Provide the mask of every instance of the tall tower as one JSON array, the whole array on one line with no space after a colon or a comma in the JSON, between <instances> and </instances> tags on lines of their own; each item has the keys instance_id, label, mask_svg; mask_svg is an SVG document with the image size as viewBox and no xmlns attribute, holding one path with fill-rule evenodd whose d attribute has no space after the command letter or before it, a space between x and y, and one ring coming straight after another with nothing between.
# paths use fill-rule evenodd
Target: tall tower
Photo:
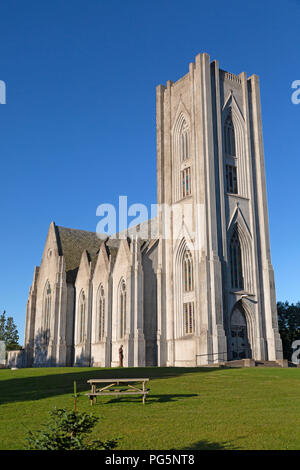
<instances>
[{"instance_id":1,"label":"tall tower","mask_svg":"<svg viewBox=\"0 0 300 470\"><path fill-rule=\"evenodd\" d=\"M160 239L158 260L158 365L189 366L225 360L247 358L273 360L282 358L282 348L278 328L273 269L271 265L259 88L258 77L253 74L249 79L244 72L237 76L220 69L217 61L211 62L206 53L197 55L195 62L190 64L188 73L176 82L168 81L166 86L157 86L157 141L158 219Z\"/></svg>"}]
</instances>

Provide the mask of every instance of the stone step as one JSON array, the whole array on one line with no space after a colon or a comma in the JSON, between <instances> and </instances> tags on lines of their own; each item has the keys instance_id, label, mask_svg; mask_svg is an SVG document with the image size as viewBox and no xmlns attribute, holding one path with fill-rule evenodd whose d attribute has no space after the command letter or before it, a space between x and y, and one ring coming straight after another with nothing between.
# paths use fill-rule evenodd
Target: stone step
<instances>
[{"instance_id":1,"label":"stone step","mask_svg":"<svg viewBox=\"0 0 300 470\"><path fill-rule=\"evenodd\" d=\"M276 361L255 361L255 367L281 367L281 365Z\"/></svg>"},{"instance_id":2,"label":"stone step","mask_svg":"<svg viewBox=\"0 0 300 470\"><path fill-rule=\"evenodd\" d=\"M240 359L242 360L237 360L227 361L223 364L229 367L288 367L287 361L282 361L287 363L280 363L280 361L255 360L251 359Z\"/></svg>"},{"instance_id":3,"label":"stone step","mask_svg":"<svg viewBox=\"0 0 300 470\"><path fill-rule=\"evenodd\" d=\"M223 364L227 367L253 367L255 364L254 360L250 359L241 359L239 360L235 360L227 361Z\"/></svg>"},{"instance_id":4,"label":"stone step","mask_svg":"<svg viewBox=\"0 0 300 470\"><path fill-rule=\"evenodd\" d=\"M300 365L290 364L287 360L269 361L264 360L244 359L234 360L215 363L210 363L205 365L201 365L201 367L235 367L239 368L246 367L274 367L278 368L278 367L282 368L291 367L300 367Z\"/></svg>"}]
</instances>

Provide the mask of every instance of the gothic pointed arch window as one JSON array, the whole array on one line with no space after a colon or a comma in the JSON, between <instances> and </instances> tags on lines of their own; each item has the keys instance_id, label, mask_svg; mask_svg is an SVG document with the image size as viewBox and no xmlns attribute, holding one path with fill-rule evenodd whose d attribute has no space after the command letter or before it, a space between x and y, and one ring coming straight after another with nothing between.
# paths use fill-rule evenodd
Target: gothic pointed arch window
<instances>
[{"instance_id":1,"label":"gothic pointed arch window","mask_svg":"<svg viewBox=\"0 0 300 470\"><path fill-rule=\"evenodd\" d=\"M194 264L193 251L184 237L178 245L175 256L174 277L174 295L175 317L175 337L180 338L195 334L196 329L195 306L195 282L194 277L195 273Z\"/></svg>"},{"instance_id":2,"label":"gothic pointed arch window","mask_svg":"<svg viewBox=\"0 0 300 470\"><path fill-rule=\"evenodd\" d=\"M51 309L51 302L52 294L51 287L49 281L47 281L44 292L43 307L43 333L45 342L48 343L50 338L50 331Z\"/></svg>"},{"instance_id":3,"label":"gothic pointed arch window","mask_svg":"<svg viewBox=\"0 0 300 470\"><path fill-rule=\"evenodd\" d=\"M183 270L183 294L182 292L183 300L183 330L185 335L193 334L195 330L194 307L194 289L193 266L193 259L190 250L185 249L183 256L183 260L182 264Z\"/></svg>"},{"instance_id":4,"label":"gothic pointed arch window","mask_svg":"<svg viewBox=\"0 0 300 470\"><path fill-rule=\"evenodd\" d=\"M181 161L187 160L190 156L190 144L189 140L190 140L189 132L189 128L187 123L184 119L181 127L180 138L180 153Z\"/></svg>"},{"instance_id":5,"label":"gothic pointed arch window","mask_svg":"<svg viewBox=\"0 0 300 470\"><path fill-rule=\"evenodd\" d=\"M119 336L121 340L125 335L126 327L126 284L124 280L125 279L122 279L119 286Z\"/></svg>"},{"instance_id":6,"label":"gothic pointed arch window","mask_svg":"<svg viewBox=\"0 0 300 470\"><path fill-rule=\"evenodd\" d=\"M186 250L184 256L183 261L183 265L184 285L184 293L193 291L193 264L191 252L188 250Z\"/></svg>"},{"instance_id":7,"label":"gothic pointed arch window","mask_svg":"<svg viewBox=\"0 0 300 470\"><path fill-rule=\"evenodd\" d=\"M234 123L233 125L232 114L232 110L233 109L229 108L226 120L225 121L224 129L225 137L225 150L226 156L228 156L232 157L236 156L235 134Z\"/></svg>"},{"instance_id":8,"label":"gothic pointed arch window","mask_svg":"<svg viewBox=\"0 0 300 470\"><path fill-rule=\"evenodd\" d=\"M179 200L191 195L192 193L192 179L191 177L192 173L191 152L191 135L189 121L185 114L181 112L176 119L173 131L172 147L173 161L173 170L174 192L174 199Z\"/></svg>"},{"instance_id":9,"label":"gothic pointed arch window","mask_svg":"<svg viewBox=\"0 0 300 470\"><path fill-rule=\"evenodd\" d=\"M104 337L105 314L105 292L103 286L101 285L99 290L98 309L98 338L100 342Z\"/></svg>"},{"instance_id":10,"label":"gothic pointed arch window","mask_svg":"<svg viewBox=\"0 0 300 470\"><path fill-rule=\"evenodd\" d=\"M233 109L229 108L226 119L224 125L225 156L226 160L226 193L238 194L237 164L236 143L235 130L232 117L232 110Z\"/></svg>"},{"instance_id":11,"label":"gothic pointed arch window","mask_svg":"<svg viewBox=\"0 0 300 470\"><path fill-rule=\"evenodd\" d=\"M180 130L180 147L181 175L181 197L184 198L191 194L191 169L190 164L187 163L190 157L190 143L189 128L187 123L184 118Z\"/></svg>"},{"instance_id":12,"label":"gothic pointed arch window","mask_svg":"<svg viewBox=\"0 0 300 470\"><path fill-rule=\"evenodd\" d=\"M230 243L230 258L231 280L231 287L234 289L244 289L243 269L242 264L242 254L241 245L238 232L238 228L236 224L233 232Z\"/></svg>"},{"instance_id":13,"label":"gothic pointed arch window","mask_svg":"<svg viewBox=\"0 0 300 470\"><path fill-rule=\"evenodd\" d=\"M79 343L83 343L85 338L85 332L86 312L86 297L84 292L82 291L80 296L79 305Z\"/></svg>"}]
</instances>

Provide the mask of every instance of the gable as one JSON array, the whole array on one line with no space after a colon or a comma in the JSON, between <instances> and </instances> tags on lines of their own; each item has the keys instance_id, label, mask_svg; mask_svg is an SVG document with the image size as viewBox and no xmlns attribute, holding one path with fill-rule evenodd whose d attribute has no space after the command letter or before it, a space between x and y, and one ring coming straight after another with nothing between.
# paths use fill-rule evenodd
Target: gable
<instances>
[{"instance_id":1,"label":"gable","mask_svg":"<svg viewBox=\"0 0 300 470\"><path fill-rule=\"evenodd\" d=\"M60 255L64 256L66 269L67 282L74 284L84 250L87 251L91 261L92 269L94 269L97 259L97 257L102 240L99 239L96 233L80 230L56 226L56 231L59 244Z\"/></svg>"},{"instance_id":2,"label":"gable","mask_svg":"<svg viewBox=\"0 0 300 470\"><path fill-rule=\"evenodd\" d=\"M114 266L114 272L118 270L120 268L127 267L131 265L131 255L129 246L128 241L126 238L125 240L121 240L119 246Z\"/></svg>"}]
</instances>

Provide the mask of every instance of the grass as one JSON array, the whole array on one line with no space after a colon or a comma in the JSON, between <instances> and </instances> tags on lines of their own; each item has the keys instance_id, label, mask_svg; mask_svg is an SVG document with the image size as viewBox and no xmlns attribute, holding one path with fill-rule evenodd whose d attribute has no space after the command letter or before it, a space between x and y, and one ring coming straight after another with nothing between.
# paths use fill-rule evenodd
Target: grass
<instances>
[{"instance_id":1,"label":"grass","mask_svg":"<svg viewBox=\"0 0 300 470\"><path fill-rule=\"evenodd\" d=\"M77 405L78 410L94 413L101 418L95 427L94 436L103 439L121 437L119 449L135 450L148 449L154 450L169 449L191 450L202 449L240 449L263 450L300 449L300 369L259 368L226 369L206 368L148 368L101 369L97 368L52 368L9 370L0 370L0 450L24 449L28 429L33 430L41 429L42 424L48 420L50 410L56 407L73 408L73 381L77 381L77 390L80 394ZM150 393L144 406L140 396L127 396L117 399L112 396L98 398L98 403L91 408L88 397L83 394L89 390L87 380L91 378L116 377L150 377Z\"/></svg>"}]
</instances>

